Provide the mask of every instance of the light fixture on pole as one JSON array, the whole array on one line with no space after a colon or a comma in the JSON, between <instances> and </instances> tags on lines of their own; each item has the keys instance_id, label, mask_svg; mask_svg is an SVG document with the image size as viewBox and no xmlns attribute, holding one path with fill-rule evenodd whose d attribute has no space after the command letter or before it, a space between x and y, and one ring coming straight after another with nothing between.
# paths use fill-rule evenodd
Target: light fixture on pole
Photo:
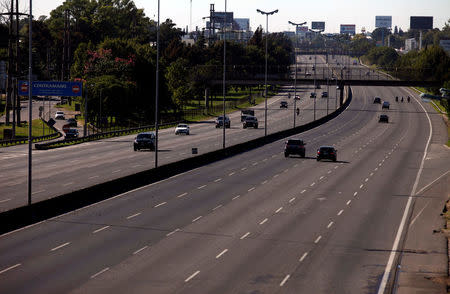
<instances>
[{"instance_id":1,"label":"light fixture on pole","mask_svg":"<svg viewBox=\"0 0 450 294\"><path fill-rule=\"evenodd\" d=\"M294 63L295 67L294 86L294 120L293 118L294 129L296 126L296 108L297 110L296 103L296 97L297 99L296 92L297 73L297 47L294 47ZM303 25L307 23L306 22L300 23L296 23L289 21L288 22L288 23L295 26L296 28L296 46L298 46L298 37L297 35L298 27Z\"/></svg>"},{"instance_id":2,"label":"light fixture on pole","mask_svg":"<svg viewBox=\"0 0 450 294\"><path fill-rule=\"evenodd\" d=\"M267 73L268 55L268 16L271 15L272 15L278 12L278 9L275 10L270 12L265 12L259 9L257 9L257 12L262 13L260 14L266 15L266 39L265 58L265 136L267 136L267 89Z\"/></svg>"}]
</instances>

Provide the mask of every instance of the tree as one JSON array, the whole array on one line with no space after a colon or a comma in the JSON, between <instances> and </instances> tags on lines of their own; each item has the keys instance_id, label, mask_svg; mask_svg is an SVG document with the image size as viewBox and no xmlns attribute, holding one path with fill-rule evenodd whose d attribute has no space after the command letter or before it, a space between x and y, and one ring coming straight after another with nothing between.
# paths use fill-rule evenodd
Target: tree
<instances>
[{"instance_id":1,"label":"tree","mask_svg":"<svg viewBox=\"0 0 450 294\"><path fill-rule=\"evenodd\" d=\"M190 80L189 62L183 58L179 58L168 66L166 74L166 78L169 90L176 105L180 106L184 105L186 101L192 98L192 89L190 86L191 81Z\"/></svg>"}]
</instances>

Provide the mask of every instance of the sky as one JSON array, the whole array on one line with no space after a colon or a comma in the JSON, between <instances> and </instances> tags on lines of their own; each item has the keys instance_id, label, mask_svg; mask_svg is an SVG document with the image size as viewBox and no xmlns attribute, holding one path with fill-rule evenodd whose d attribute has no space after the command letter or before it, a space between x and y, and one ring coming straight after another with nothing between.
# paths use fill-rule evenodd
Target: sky
<instances>
[{"instance_id":1,"label":"sky","mask_svg":"<svg viewBox=\"0 0 450 294\"><path fill-rule=\"evenodd\" d=\"M192 1L192 27L205 28L205 21L201 18L209 15L210 4L215 4L216 11L224 11L226 1L228 11L234 12L234 18L250 18L250 26L253 31L261 24L265 30L266 22L266 17L256 12L256 8L265 11L280 10L277 14L269 17L269 32L294 31L294 26L288 24L288 20L296 23L307 22L307 26L311 26L311 21L325 21L325 33L339 33L340 24L355 24L357 33L361 32L362 26L368 31L375 30L375 16L379 15L386 16L392 16L392 26L396 25L405 31L409 29L410 16L433 16L433 27L441 29L450 18L450 0L341 0L300 1L296 0L223 0L219 1L211 0L160 0L160 13L162 21L169 18L179 27L183 28L190 25L190 5ZM62 4L64 0L42 0L32 2L34 16L49 15L51 10ZM143 8L146 15L152 19L156 19L157 13L157 0L133 0L138 8ZM27 10L29 1L19 0L22 4Z\"/></svg>"}]
</instances>

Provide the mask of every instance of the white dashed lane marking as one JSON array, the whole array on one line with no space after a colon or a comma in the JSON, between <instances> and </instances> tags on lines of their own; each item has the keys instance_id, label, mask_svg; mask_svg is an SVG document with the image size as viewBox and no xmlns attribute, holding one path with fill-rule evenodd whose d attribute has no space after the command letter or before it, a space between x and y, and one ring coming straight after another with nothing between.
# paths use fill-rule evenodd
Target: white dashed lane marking
<instances>
[{"instance_id":1,"label":"white dashed lane marking","mask_svg":"<svg viewBox=\"0 0 450 294\"><path fill-rule=\"evenodd\" d=\"M173 231L167 234L166 235L166 236L170 236L179 231L181 230L178 228Z\"/></svg>"},{"instance_id":2,"label":"white dashed lane marking","mask_svg":"<svg viewBox=\"0 0 450 294\"><path fill-rule=\"evenodd\" d=\"M222 256L227 252L228 252L228 249L224 249L223 251L216 256L216 259L218 259Z\"/></svg>"},{"instance_id":3,"label":"white dashed lane marking","mask_svg":"<svg viewBox=\"0 0 450 294\"><path fill-rule=\"evenodd\" d=\"M321 240L322 236L318 236L314 242L316 244Z\"/></svg>"},{"instance_id":4,"label":"white dashed lane marking","mask_svg":"<svg viewBox=\"0 0 450 294\"><path fill-rule=\"evenodd\" d=\"M154 208L156 208L164 205L168 203L167 202L164 202L160 203L154 206Z\"/></svg>"},{"instance_id":5,"label":"white dashed lane marking","mask_svg":"<svg viewBox=\"0 0 450 294\"><path fill-rule=\"evenodd\" d=\"M135 214L134 214L127 217L125 218L127 219L131 219L140 215L142 213L140 212Z\"/></svg>"},{"instance_id":6,"label":"white dashed lane marking","mask_svg":"<svg viewBox=\"0 0 450 294\"><path fill-rule=\"evenodd\" d=\"M109 267L106 268L95 274L91 276L91 279L93 279L98 276L109 270Z\"/></svg>"},{"instance_id":7,"label":"white dashed lane marking","mask_svg":"<svg viewBox=\"0 0 450 294\"><path fill-rule=\"evenodd\" d=\"M268 221L268 220L266 217L264 220L259 223L259 225L262 225Z\"/></svg>"},{"instance_id":8,"label":"white dashed lane marking","mask_svg":"<svg viewBox=\"0 0 450 294\"><path fill-rule=\"evenodd\" d=\"M287 275L280 284L280 287L282 287L290 277L290 275Z\"/></svg>"},{"instance_id":9,"label":"white dashed lane marking","mask_svg":"<svg viewBox=\"0 0 450 294\"><path fill-rule=\"evenodd\" d=\"M177 198L181 198L187 195L187 193L183 193L179 195L178 194Z\"/></svg>"},{"instance_id":10,"label":"white dashed lane marking","mask_svg":"<svg viewBox=\"0 0 450 294\"><path fill-rule=\"evenodd\" d=\"M242 240L246 238L246 237L250 235L250 232L248 232L239 238Z\"/></svg>"},{"instance_id":11,"label":"white dashed lane marking","mask_svg":"<svg viewBox=\"0 0 450 294\"><path fill-rule=\"evenodd\" d=\"M202 216L200 216L192 220L192 222L196 222L198 220L202 218Z\"/></svg>"},{"instance_id":12,"label":"white dashed lane marking","mask_svg":"<svg viewBox=\"0 0 450 294\"><path fill-rule=\"evenodd\" d=\"M222 207L222 204L219 205L214 208L213 207L213 211L214 211Z\"/></svg>"},{"instance_id":13,"label":"white dashed lane marking","mask_svg":"<svg viewBox=\"0 0 450 294\"><path fill-rule=\"evenodd\" d=\"M186 279L185 280L186 284L188 282L200 273L200 271L197 271L194 273Z\"/></svg>"},{"instance_id":14,"label":"white dashed lane marking","mask_svg":"<svg viewBox=\"0 0 450 294\"><path fill-rule=\"evenodd\" d=\"M49 251L55 251L60 249L70 244L70 242L67 242L54 248Z\"/></svg>"},{"instance_id":15,"label":"white dashed lane marking","mask_svg":"<svg viewBox=\"0 0 450 294\"><path fill-rule=\"evenodd\" d=\"M309 252L305 252L299 260L301 262L307 257L308 253Z\"/></svg>"},{"instance_id":16,"label":"white dashed lane marking","mask_svg":"<svg viewBox=\"0 0 450 294\"><path fill-rule=\"evenodd\" d=\"M345 210L340 210L337 215L340 216L343 212Z\"/></svg>"},{"instance_id":17,"label":"white dashed lane marking","mask_svg":"<svg viewBox=\"0 0 450 294\"><path fill-rule=\"evenodd\" d=\"M241 196L239 195L236 196L231 199L234 200L235 200L239 198Z\"/></svg>"},{"instance_id":18,"label":"white dashed lane marking","mask_svg":"<svg viewBox=\"0 0 450 294\"><path fill-rule=\"evenodd\" d=\"M94 234L102 231L109 228L111 226L105 226L103 227L98 229L92 232L94 233Z\"/></svg>"},{"instance_id":19,"label":"white dashed lane marking","mask_svg":"<svg viewBox=\"0 0 450 294\"><path fill-rule=\"evenodd\" d=\"M332 220L328 225L327 228L329 229L334 223Z\"/></svg>"},{"instance_id":20,"label":"white dashed lane marking","mask_svg":"<svg viewBox=\"0 0 450 294\"><path fill-rule=\"evenodd\" d=\"M200 186L196 189L202 189L206 187L208 185L203 185L201 186Z\"/></svg>"},{"instance_id":21,"label":"white dashed lane marking","mask_svg":"<svg viewBox=\"0 0 450 294\"><path fill-rule=\"evenodd\" d=\"M282 207L278 208L275 212L275 213L279 213L283 208L284 207Z\"/></svg>"},{"instance_id":22,"label":"white dashed lane marking","mask_svg":"<svg viewBox=\"0 0 450 294\"><path fill-rule=\"evenodd\" d=\"M14 265L0 271L0 274L2 274L17 267L21 266L20 262L19 264Z\"/></svg>"},{"instance_id":23,"label":"white dashed lane marking","mask_svg":"<svg viewBox=\"0 0 450 294\"><path fill-rule=\"evenodd\" d=\"M149 247L147 246L145 246L139 249L134 252L133 251L133 255L135 255L139 253Z\"/></svg>"}]
</instances>

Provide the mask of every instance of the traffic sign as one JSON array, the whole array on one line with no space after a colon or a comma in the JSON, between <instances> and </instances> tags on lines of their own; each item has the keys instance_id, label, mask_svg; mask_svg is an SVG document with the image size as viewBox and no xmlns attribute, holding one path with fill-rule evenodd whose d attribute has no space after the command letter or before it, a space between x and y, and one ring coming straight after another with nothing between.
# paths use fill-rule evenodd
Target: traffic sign
<instances>
[{"instance_id":1,"label":"traffic sign","mask_svg":"<svg viewBox=\"0 0 450 294\"><path fill-rule=\"evenodd\" d=\"M67 133L69 131L70 127L70 126L71 125L67 124L62 127L64 128L62 128L65 133Z\"/></svg>"},{"instance_id":2,"label":"traffic sign","mask_svg":"<svg viewBox=\"0 0 450 294\"><path fill-rule=\"evenodd\" d=\"M82 96L82 82L70 82L48 81L32 81L32 96L67 96L71 97L78 96ZM29 88L28 81L19 81L19 95L24 96L28 96Z\"/></svg>"}]
</instances>

